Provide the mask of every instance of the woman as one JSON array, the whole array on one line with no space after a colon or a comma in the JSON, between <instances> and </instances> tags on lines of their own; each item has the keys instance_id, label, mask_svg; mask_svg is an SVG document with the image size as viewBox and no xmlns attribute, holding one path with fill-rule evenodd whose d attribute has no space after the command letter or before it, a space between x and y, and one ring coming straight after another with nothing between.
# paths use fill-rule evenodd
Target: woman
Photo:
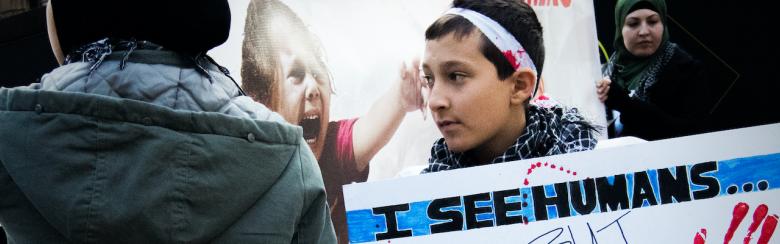
<instances>
[{"instance_id":1,"label":"woman","mask_svg":"<svg viewBox=\"0 0 780 244\"><path fill-rule=\"evenodd\" d=\"M610 109L619 112L619 122L614 128L610 126L610 137L633 136L648 140L655 140L695 134L703 131L705 118L711 106L707 101L706 81L702 65L679 46L669 40L666 5L663 0L618 0L615 11L616 35L614 43L616 50L611 59L603 68L605 77L597 85L597 92L601 101Z\"/></svg>"}]
</instances>

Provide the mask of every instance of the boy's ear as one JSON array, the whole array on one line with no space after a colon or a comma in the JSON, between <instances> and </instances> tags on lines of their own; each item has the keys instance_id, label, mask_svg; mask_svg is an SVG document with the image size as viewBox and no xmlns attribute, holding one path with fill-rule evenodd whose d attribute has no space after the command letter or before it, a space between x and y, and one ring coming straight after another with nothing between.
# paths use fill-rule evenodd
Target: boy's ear
<instances>
[{"instance_id":1,"label":"boy's ear","mask_svg":"<svg viewBox=\"0 0 780 244\"><path fill-rule=\"evenodd\" d=\"M528 67L522 67L517 70L509 77L510 81L514 83L513 89L510 100L511 104L522 105L531 98L533 94L535 86L537 79L537 74Z\"/></svg>"}]
</instances>

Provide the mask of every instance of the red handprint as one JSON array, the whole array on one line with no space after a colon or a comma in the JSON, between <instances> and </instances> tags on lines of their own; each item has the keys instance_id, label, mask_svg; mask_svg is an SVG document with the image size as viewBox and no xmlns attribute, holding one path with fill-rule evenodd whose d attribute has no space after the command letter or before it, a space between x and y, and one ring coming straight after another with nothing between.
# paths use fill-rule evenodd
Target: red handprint
<instances>
[{"instance_id":1,"label":"red handprint","mask_svg":"<svg viewBox=\"0 0 780 244\"><path fill-rule=\"evenodd\" d=\"M748 232L743 241L744 244L748 244L752 238L752 234L758 229L759 225L763 222L763 226L761 230L761 234L757 242L759 244L764 244L768 243L776 228L779 216L775 214L768 216L768 208L765 204L761 204L755 209L753 216L753 221L748 228ZM733 216L730 225L724 238L724 244L729 243L738 227L749 211L750 207L747 203L741 202L736 204L733 211ZM703 228L694 236L694 244L704 244L707 236L707 230Z\"/></svg>"}]
</instances>

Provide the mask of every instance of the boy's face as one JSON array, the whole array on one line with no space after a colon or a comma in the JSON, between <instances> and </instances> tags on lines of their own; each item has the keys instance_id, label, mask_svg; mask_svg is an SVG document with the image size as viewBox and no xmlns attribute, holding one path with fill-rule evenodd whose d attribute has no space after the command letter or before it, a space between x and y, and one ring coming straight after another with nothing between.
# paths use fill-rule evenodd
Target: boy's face
<instances>
[{"instance_id":1,"label":"boy's face","mask_svg":"<svg viewBox=\"0 0 780 244\"><path fill-rule=\"evenodd\" d=\"M463 152L474 150L478 152L503 152L509 146L505 145L507 141L514 141L519 135L507 131L510 123L523 123L515 118L518 109L522 112L522 106L518 107L509 100L516 84L508 80L503 81L498 78L497 69L480 51L481 40L479 31L475 30L468 36L460 40L456 39L452 33L435 40L427 40L423 63L423 71L430 90L429 97L429 107L438 128L443 135L450 150L457 152Z\"/></svg>"},{"instance_id":2,"label":"boy's face","mask_svg":"<svg viewBox=\"0 0 780 244\"><path fill-rule=\"evenodd\" d=\"M276 96L278 100L277 112L289 122L303 127L303 136L317 159L319 159L323 149L329 118L329 107L331 91L330 82L326 73L313 59L313 55L308 54L302 49L289 49L280 52L281 75Z\"/></svg>"}]
</instances>

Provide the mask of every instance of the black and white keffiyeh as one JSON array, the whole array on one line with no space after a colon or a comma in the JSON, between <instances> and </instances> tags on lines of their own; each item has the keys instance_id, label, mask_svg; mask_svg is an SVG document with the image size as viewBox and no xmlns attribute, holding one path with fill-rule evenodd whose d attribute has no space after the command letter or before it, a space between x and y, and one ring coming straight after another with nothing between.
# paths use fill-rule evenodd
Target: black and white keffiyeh
<instances>
[{"instance_id":1,"label":"black and white keffiyeh","mask_svg":"<svg viewBox=\"0 0 780 244\"><path fill-rule=\"evenodd\" d=\"M604 66L605 75L609 76L611 80L616 81L617 84L620 85L629 92L629 97L641 100L642 101L647 101L651 88L657 83L659 74L666 68L670 61L674 56L678 48L679 48L677 44L670 42L660 47L649 64L637 74L634 75L635 78L630 78L630 74L625 74L626 66L616 63L616 59L613 59ZM613 56L617 54L614 52Z\"/></svg>"},{"instance_id":2,"label":"black and white keffiyeh","mask_svg":"<svg viewBox=\"0 0 780 244\"><path fill-rule=\"evenodd\" d=\"M522 135L517 138L516 142L501 155L493 159L491 164L560 154L590 150L596 146L597 141L594 135L596 128L588 122L578 113L576 108L566 109L559 106L545 108L530 104L527 108L527 125ZM443 137L435 142L431 150L431 156L428 167L421 172L427 173L469 167L484 164L483 162L467 162L464 158L464 153L451 152Z\"/></svg>"}]
</instances>

